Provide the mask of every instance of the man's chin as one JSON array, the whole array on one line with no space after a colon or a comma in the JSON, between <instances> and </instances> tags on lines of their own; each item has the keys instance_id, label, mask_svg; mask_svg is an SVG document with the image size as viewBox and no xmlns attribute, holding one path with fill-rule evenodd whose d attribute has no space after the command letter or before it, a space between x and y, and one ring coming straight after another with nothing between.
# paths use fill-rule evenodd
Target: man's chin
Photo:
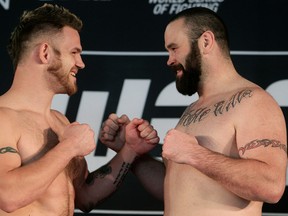
<instances>
[{"instance_id":1,"label":"man's chin","mask_svg":"<svg viewBox=\"0 0 288 216\"><path fill-rule=\"evenodd\" d=\"M197 91L189 91L178 88L177 87L177 91L181 94L185 96L190 96L194 95Z\"/></svg>"},{"instance_id":2,"label":"man's chin","mask_svg":"<svg viewBox=\"0 0 288 216\"><path fill-rule=\"evenodd\" d=\"M71 96L75 94L76 94L77 90L74 90L66 93L70 96Z\"/></svg>"}]
</instances>

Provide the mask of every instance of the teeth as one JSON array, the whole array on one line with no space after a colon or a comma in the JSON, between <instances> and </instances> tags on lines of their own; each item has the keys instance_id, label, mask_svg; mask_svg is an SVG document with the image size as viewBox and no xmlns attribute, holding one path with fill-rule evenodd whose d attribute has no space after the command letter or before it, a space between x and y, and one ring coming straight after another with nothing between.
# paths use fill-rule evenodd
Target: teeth
<instances>
[{"instance_id":1,"label":"teeth","mask_svg":"<svg viewBox=\"0 0 288 216\"><path fill-rule=\"evenodd\" d=\"M72 72L71 71L71 75L74 77L76 77L76 74Z\"/></svg>"}]
</instances>

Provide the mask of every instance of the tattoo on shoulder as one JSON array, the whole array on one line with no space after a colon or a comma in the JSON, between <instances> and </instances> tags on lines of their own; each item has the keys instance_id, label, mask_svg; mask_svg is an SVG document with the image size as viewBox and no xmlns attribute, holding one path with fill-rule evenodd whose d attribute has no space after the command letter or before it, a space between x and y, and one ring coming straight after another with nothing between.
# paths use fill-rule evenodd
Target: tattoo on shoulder
<instances>
[{"instance_id":1,"label":"tattoo on shoulder","mask_svg":"<svg viewBox=\"0 0 288 216\"><path fill-rule=\"evenodd\" d=\"M2 147L4 148L0 148L0 154L11 153L15 153L19 154L19 152L15 149L11 147Z\"/></svg>"},{"instance_id":2,"label":"tattoo on shoulder","mask_svg":"<svg viewBox=\"0 0 288 216\"><path fill-rule=\"evenodd\" d=\"M219 101L214 104L214 106L208 107L201 107L197 109L193 108L195 104L195 103L191 104L186 110L180 119L179 123L178 124L183 126L186 127L190 125L190 124L197 123L205 119L210 114L214 115L216 117L228 112L232 109L238 104L240 104L243 99L246 99L252 97L252 90L248 89L244 89L232 95L230 98Z\"/></svg>"},{"instance_id":3,"label":"tattoo on shoulder","mask_svg":"<svg viewBox=\"0 0 288 216\"><path fill-rule=\"evenodd\" d=\"M239 149L239 154L244 155L244 153L248 150L256 149L257 148L262 147L260 146L266 147L270 146L274 148L278 148L285 151L287 155L287 147L286 145L281 143L280 141L267 139L263 139L261 140L257 139L250 142L244 146L240 148Z\"/></svg>"},{"instance_id":4,"label":"tattoo on shoulder","mask_svg":"<svg viewBox=\"0 0 288 216\"><path fill-rule=\"evenodd\" d=\"M231 109L233 108L238 104L240 104L243 99L246 99L251 97L252 95L252 90L246 89L245 89L231 96L228 100L224 100L219 102L214 105L214 115L216 116L221 115L225 112L227 112Z\"/></svg>"},{"instance_id":5,"label":"tattoo on shoulder","mask_svg":"<svg viewBox=\"0 0 288 216\"><path fill-rule=\"evenodd\" d=\"M103 178L109 174L112 173L112 167L108 164L107 164L103 166L93 172L89 174L86 180L86 183L89 184L93 184L95 179L98 178Z\"/></svg>"}]
</instances>

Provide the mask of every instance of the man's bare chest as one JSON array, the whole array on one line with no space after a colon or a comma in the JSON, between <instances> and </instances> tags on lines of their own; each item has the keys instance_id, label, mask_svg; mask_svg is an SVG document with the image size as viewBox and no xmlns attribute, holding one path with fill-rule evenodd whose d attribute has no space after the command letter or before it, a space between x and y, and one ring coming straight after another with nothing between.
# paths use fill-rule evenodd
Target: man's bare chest
<instances>
[{"instance_id":1,"label":"man's bare chest","mask_svg":"<svg viewBox=\"0 0 288 216\"><path fill-rule=\"evenodd\" d=\"M59 143L59 138L57 134L60 131L54 131L51 127L48 122L38 118L30 119L24 119L20 123L20 137L17 146L22 159L24 163L30 162L40 158L52 148Z\"/></svg>"},{"instance_id":2,"label":"man's bare chest","mask_svg":"<svg viewBox=\"0 0 288 216\"><path fill-rule=\"evenodd\" d=\"M236 136L235 121L241 113L241 106L245 100L247 101L251 96L251 90L245 89L240 91L211 100L196 102L190 105L185 111L181 117L176 127L179 130L192 135L196 137L200 145L209 148L210 150L225 154L231 156L238 156L236 141Z\"/></svg>"}]
</instances>

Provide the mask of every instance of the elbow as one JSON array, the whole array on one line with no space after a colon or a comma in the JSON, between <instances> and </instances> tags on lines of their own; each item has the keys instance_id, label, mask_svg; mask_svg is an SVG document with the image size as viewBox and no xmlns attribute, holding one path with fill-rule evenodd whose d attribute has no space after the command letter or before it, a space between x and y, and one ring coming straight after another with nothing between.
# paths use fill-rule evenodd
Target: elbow
<instances>
[{"instance_id":1,"label":"elbow","mask_svg":"<svg viewBox=\"0 0 288 216\"><path fill-rule=\"evenodd\" d=\"M82 199L77 199L77 196L75 199L75 207L85 213L88 213L94 209L95 209L95 208L98 204L98 202L94 202L94 201L92 202L88 200L84 199L86 198Z\"/></svg>"},{"instance_id":2,"label":"elbow","mask_svg":"<svg viewBox=\"0 0 288 216\"><path fill-rule=\"evenodd\" d=\"M75 207L80 210L84 212L84 213L88 213L94 209L104 201L109 197L107 197L101 200L98 200L96 196L95 198L96 199L92 201L90 200L85 200L85 198L80 200L76 197L75 202Z\"/></svg>"},{"instance_id":3,"label":"elbow","mask_svg":"<svg viewBox=\"0 0 288 216\"><path fill-rule=\"evenodd\" d=\"M94 208L90 205L85 205L79 204L75 206L77 208L83 212L86 213L88 213Z\"/></svg>"},{"instance_id":4,"label":"elbow","mask_svg":"<svg viewBox=\"0 0 288 216\"><path fill-rule=\"evenodd\" d=\"M95 209L95 205L96 206L94 202L93 204L91 203L89 204L85 204L87 205L81 204L76 205L76 209L77 208L83 212L86 213L88 213L94 209Z\"/></svg>"},{"instance_id":5,"label":"elbow","mask_svg":"<svg viewBox=\"0 0 288 216\"><path fill-rule=\"evenodd\" d=\"M260 186L257 190L256 192L255 190L255 194L259 194L258 200L256 197L256 200L271 204L275 204L275 203L279 202L279 201L282 197L284 193L286 185L285 183L274 182L274 183L270 185L270 187L261 188Z\"/></svg>"},{"instance_id":6,"label":"elbow","mask_svg":"<svg viewBox=\"0 0 288 216\"><path fill-rule=\"evenodd\" d=\"M92 209L91 208L83 207L79 207L79 208L83 213L87 213L88 214Z\"/></svg>"},{"instance_id":7,"label":"elbow","mask_svg":"<svg viewBox=\"0 0 288 216\"><path fill-rule=\"evenodd\" d=\"M16 211L19 209L24 207L29 204L28 201L27 196L21 196L18 194L13 190L6 190L1 187L0 192L1 190L0 197L0 209L5 212L7 213L11 213Z\"/></svg>"},{"instance_id":8,"label":"elbow","mask_svg":"<svg viewBox=\"0 0 288 216\"><path fill-rule=\"evenodd\" d=\"M279 177L275 180L273 184L270 188L271 188L270 193L270 199L267 200L267 204L268 203L274 204L279 202L283 195L285 191L286 185L286 174L285 177L279 178ZM282 180L279 180L280 179Z\"/></svg>"},{"instance_id":9,"label":"elbow","mask_svg":"<svg viewBox=\"0 0 288 216\"><path fill-rule=\"evenodd\" d=\"M273 204L278 203L282 197L284 193L285 187L276 186L271 188L274 188L270 190L265 194L266 199L265 200L266 203Z\"/></svg>"},{"instance_id":10,"label":"elbow","mask_svg":"<svg viewBox=\"0 0 288 216\"><path fill-rule=\"evenodd\" d=\"M16 210L20 208L20 207L16 202L11 199L7 197L6 198L0 197L0 209L5 212L7 213L11 213L16 211Z\"/></svg>"}]
</instances>

